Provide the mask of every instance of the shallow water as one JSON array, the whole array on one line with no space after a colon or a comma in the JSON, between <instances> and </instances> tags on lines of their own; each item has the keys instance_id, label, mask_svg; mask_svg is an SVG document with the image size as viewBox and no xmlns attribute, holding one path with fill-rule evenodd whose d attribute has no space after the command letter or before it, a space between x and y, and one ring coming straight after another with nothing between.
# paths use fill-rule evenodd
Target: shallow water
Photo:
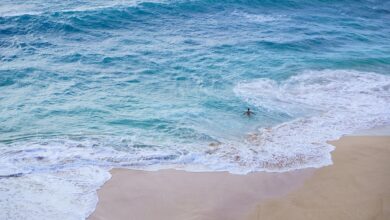
<instances>
[{"instance_id":1,"label":"shallow water","mask_svg":"<svg viewBox=\"0 0 390 220\"><path fill-rule=\"evenodd\" d=\"M228 171L234 173L261 171L279 172L308 167L319 167L331 164L330 150L334 149L325 142L355 131L390 124L390 4L386 1L232 1L168 1L57 1L35 0L28 3L17 0L5 0L0 3L0 189L2 212L0 219L21 219L33 211L41 219L82 219L92 211L97 200L95 191L109 176L106 170L112 167L126 167L140 169L176 168L197 171ZM251 119L241 115L248 106L257 114ZM78 205L78 212L74 212L74 201L86 201ZM48 207L41 207L44 200L51 201Z\"/></svg>"}]
</instances>

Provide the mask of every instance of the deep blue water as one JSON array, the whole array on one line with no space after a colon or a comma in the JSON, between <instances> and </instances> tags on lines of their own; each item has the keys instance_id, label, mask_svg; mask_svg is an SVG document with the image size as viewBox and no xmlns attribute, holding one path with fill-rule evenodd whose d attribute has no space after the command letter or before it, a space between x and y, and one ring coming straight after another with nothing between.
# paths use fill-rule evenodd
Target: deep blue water
<instances>
[{"instance_id":1,"label":"deep blue water","mask_svg":"<svg viewBox=\"0 0 390 220\"><path fill-rule=\"evenodd\" d=\"M147 169L167 167L191 170L224 170L241 173L253 171L280 171L310 167L317 167L331 164L330 147L325 141L356 130L390 124L390 1L275 0L231 1L206 0L138 1L94 1L2 0L0 4L0 164L0 175L22 174L25 182L61 174L61 183L54 182L42 183L44 191L56 184L69 184L68 192L80 190L80 196L92 191L90 202L93 208L94 189L102 183L96 181L80 189L78 183L90 177L91 170L106 175L106 171L96 171L114 166ZM18 195L22 200L0 203L0 207L10 210L4 214L8 219L13 215L12 210L37 190L28 188L15 192L17 178L2 178L0 182L0 196L10 198ZM52 206L47 218L63 218L71 208ZM76 215L68 215L69 219L83 218L90 210L89 206ZM248 106L257 114L251 118L244 117L242 113ZM38 202L34 200L30 210L40 211ZM80 174L80 180L73 176L75 172ZM48 199L34 194L36 199Z\"/></svg>"}]
</instances>

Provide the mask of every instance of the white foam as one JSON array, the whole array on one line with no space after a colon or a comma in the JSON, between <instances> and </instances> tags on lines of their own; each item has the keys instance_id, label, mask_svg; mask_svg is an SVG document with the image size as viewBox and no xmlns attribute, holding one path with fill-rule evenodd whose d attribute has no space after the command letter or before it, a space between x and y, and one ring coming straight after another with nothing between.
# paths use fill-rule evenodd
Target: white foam
<instances>
[{"instance_id":1,"label":"white foam","mask_svg":"<svg viewBox=\"0 0 390 220\"><path fill-rule=\"evenodd\" d=\"M104 153L100 153L99 149L93 149L94 143L90 141L91 146L85 146L87 141L75 141L64 139L50 140L21 141L10 144L0 144L0 194L0 206L2 210L0 213L0 219L14 220L25 219L49 220L50 219L84 219L94 210L98 200L96 191L106 181L110 178L109 167L104 165L105 160L101 159L99 164L99 157L110 154L109 150Z\"/></svg>"},{"instance_id":2,"label":"white foam","mask_svg":"<svg viewBox=\"0 0 390 220\"><path fill-rule=\"evenodd\" d=\"M232 14L240 19L243 19L249 22L256 23L264 23L275 22L284 21L288 20L286 16L282 15L273 15L261 14L247 13L242 11L238 11L236 10L232 12Z\"/></svg>"},{"instance_id":3,"label":"white foam","mask_svg":"<svg viewBox=\"0 0 390 220\"><path fill-rule=\"evenodd\" d=\"M158 146L153 143L146 147L135 147L137 137L92 136L74 137L55 137L46 139L22 140L0 145L0 199L0 208L7 211L0 212L0 219L85 219L93 210L97 201L96 190L110 177L108 171L110 167L126 167L138 169L154 170L170 168L194 171L227 171L240 174L255 171L267 171L278 172L309 167L320 167L332 164L330 152L334 149L325 142L359 130L390 124L390 77L381 74L341 70L326 70L322 71L308 71L280 82L267 79L258 79L253 81L240 83L233 89L237 95L252 105L267 109L271 112L282 112L296 119L272 127L260 129L242 140L226 140L222 143L215 143L208 147L194 143L184 146ZM15 175L20 177L5 177Z\"/></svg>"},{"instance_id":4,"label":"white foam","mask_svg":"<svg viewBox=\"0 0 390 220\"><path fill-rule=\"evenodd\" d=\"M268 129L261 129L250 137L247 141L248 149L253 152L239 158L253 170L262 170L279 171L309 167L319 167L331 164L331 152L333 147L327 144L327 141L337 139L343 135L352 133L357 130L365 129L390 124L390 77L380 74L347 70L324 70L322 71L308 71L290 78L281 82L277 82L269 79L260 79L249 82L239 83L234 90L237 95L249 103L255 106L285 113L294 116L300 115L300 112L307 112L305 116L301 116L292 121L284 123Z\"/></svg>"},{"instance_id":5,"label":"white foam","mask_svg":"<svg viewBox=\"0 0 390 220\"><path fill-rule=\"evenodd\" d=\"M110 178L110 174L106 170L96 167L80 167L80 168L50 173L34 173L12 178L0 178L0 206L2 210L0 213L0 219L14 220L25 219L37 220L62 219L66 220L85 219L94 210L98 200L96 190L106 181Z\"/></svg>"},{"instance_id":6,"label":"white foam","mask_svg":"<svg viewBox=\"0 0 390 220\"><path fill-rule=\"evenodd\" d=\"M350 135L353 136L390 136L390 126L382 126L380 127L375 127L375 128L359 130L352 134Z\"/></svg>"},{"instance_id":7,"label":"white foam","mask_svg":"<svg viewBox=\"0 0 390 220\"><path fill-rule=\"evenodd\" d=\"M167 2L164 0L108 0L86 1L73 2L63 1L58 1L53 3L53 1L47 2L41 0L37 1L32 0L27 3L23 1L4 0L0 6L0 17L7 17L27 15L39 15L44 13L65 12L75 12L90 11L108 8L134 7L142 3L162 3Z\"/></svg>"},{"instance_id":8,"label":"white foam","mask_svg":"<svg viewBox=\"0 0 390 220\"><path fill-rule=\"evenodd\" d=\"M82 137L77 136L73 137L65 137L39 138L24 140L16 140L6 144L0 142L0 191L0 208L6 211L0 212L0 219L14 220L25 219L85 219L95 208L97 201L96 191L110 176L108 170L112 167L129 167L135 169L161 168L165 165L181 163L180 155L186 153L175 150L175 145L170 148L161 148L156 146L140 147L135 147L132 139L120 137L106 136L94 136Z\"/></svg>"}]
</instances>

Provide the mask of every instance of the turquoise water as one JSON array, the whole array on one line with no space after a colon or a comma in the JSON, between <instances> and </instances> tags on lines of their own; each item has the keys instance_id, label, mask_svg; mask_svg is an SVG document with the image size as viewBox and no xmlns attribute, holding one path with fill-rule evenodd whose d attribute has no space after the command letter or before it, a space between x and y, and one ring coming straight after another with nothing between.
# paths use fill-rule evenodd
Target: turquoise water
<instances>
[{"instance_id":1,"label":"turquoise water","mask_svg":"<svg viewBox=\"0 0 390 220\"><path fill-rule=\"evenodd\" d=\"M390 124L390 1L293 1L275 0L243 1L190 0L144 1L120 0L106 1L57 1L35 0L27 2L16 0L3 0L0 4L0 161L0 196L8 199L0 201L3 212L0 219L22 218L29 212L39 213L40 219L83 219L92 211L96 200L95 190L109 177L107 170L111 167L124 167L142 169L172 168L199 171L228 171L234 173L246 173L254 171L268 171L277 172L308 167L319 167L331 164L330 147L326 142L353 131ZM241 115L248 106L257 114L252 119ZM42 208L41 201L51 201L48 207ZM59 191L57 185L67 186ZM28 200L31 206L23 206Z\"/></svg>"}]
</instances>

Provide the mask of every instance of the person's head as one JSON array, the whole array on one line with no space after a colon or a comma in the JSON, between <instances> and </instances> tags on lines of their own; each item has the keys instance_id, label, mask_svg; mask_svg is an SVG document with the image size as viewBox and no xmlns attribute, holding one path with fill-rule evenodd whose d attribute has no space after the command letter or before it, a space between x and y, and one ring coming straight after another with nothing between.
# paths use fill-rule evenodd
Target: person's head
<instances>
[{"instance_id":1,"label":"person's head","mask_svg":"<svg viewBox=\"0 0 390 220\"><path fill-rule=\"evenodd\" d=\"M250 108L246 109L249 111L250 111Z\"/></svg>"}]
</instances>

